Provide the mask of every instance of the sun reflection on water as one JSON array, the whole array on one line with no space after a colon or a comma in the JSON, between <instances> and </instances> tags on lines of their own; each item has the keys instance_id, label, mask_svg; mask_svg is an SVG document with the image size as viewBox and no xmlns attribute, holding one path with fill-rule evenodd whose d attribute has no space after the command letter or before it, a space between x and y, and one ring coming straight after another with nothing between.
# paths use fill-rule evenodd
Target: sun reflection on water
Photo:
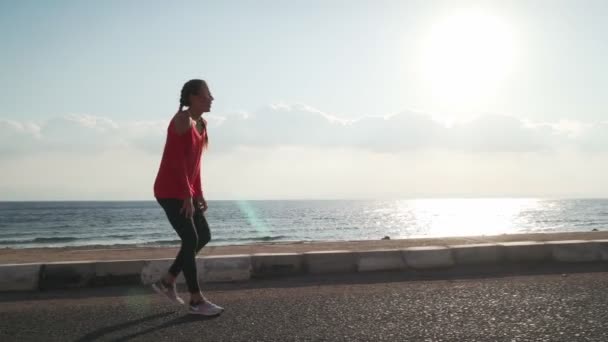
<instances>
[{"instance_id":1,"label":"sun reflection on water","mask_svg":"<svg viewBox=\"0 0 608 342\"><path fill-rule=\"evenodd\" d=\"M429 236L456 236L495 235L507 233L512 233L517 230L517 220L522 212L536 209L539 205L539 200L531 198L485 199L424 199L405 201L401 203L403 210L413 211L417 226L423 228Z\"/></svg>"}]
</instances>

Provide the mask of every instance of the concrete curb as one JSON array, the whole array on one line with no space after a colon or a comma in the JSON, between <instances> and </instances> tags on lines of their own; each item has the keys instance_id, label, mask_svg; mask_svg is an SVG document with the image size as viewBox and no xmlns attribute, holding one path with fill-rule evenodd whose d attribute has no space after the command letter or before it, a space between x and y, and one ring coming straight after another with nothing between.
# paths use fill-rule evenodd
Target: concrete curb
<instances>
[{"instance_id":1,"label":"concrete curb","mask_svg":"<svg viewBox=\"0 0 608 342\"><path fill-rule=\"evenodd\" d=\"M198 272L202 282L228 282L249 280L251 277L252 264L250 255L228 255L226 256L210 256L202 258L202 272ZM200 260L196 263L200 265Z\"/></svg>"},{"instance_id":2,"label":"concrete curb","mask_svg":"<svg viewBox=\"0 0 608 342\"><path fill-rule=\"evenodd\" d=\"M608 239L603 239L605 240L596 240L593 242L597 243L600 255L602 261L608 261Z\"/></svg>"},{"instance_id":3,"label":"concrete curb","mask_svg":"<svg viewBox=\"0 0 608 342\"><path fill-rule=\"evenodd\" d=\"M487 243L485 244L480 244L462 245L452 246L451 248L453 252L456 264L461 265L497 264L504 262L504 248L506 247L496 244Z\"/></svg>"},{"instance_id":4,"label":"concrete curb","mask_svg":"<svg viewBox=\"0 0 608 342\"><path fill-rule=\"evenodd\" d=\"M304 273L304 258L303 254L295 253L260 253L252 255L252 276L258 278L286 275L294 275Z\"/></svg>"},{"instance_id":5,"label":"concrete curb","mask_svg":"<svg viewBox=\"0 0 608 342\"><path fill-rule=\"evenodd\" d=\"M39 284L39 288L43 290L50 289L88 287L93 283L93 279L95 275L95 261L82 261L80 262L60 262L44 264L40 267Z\"/></svg>"},{"instance_id":6,"label":"concrete curb","mask_svg":"<svg viewBox=\"0 0 608 342\"><path fill-rule=\"evenodd\" d=\"M28 291L37 290L39 287L39 275L42 264L8 264L6 265L0 265L0 291Z\"/></svg>"},{"instance_id":7,"label":"concrete curb","mask_svg":"<svg viewBox=\"0 0 608 342\"><path fill-rule=\"evenodd\" d=\"M500 243L499 245L504 246L504 257L507 262L537 262L550 261L552 257L552 250L549 244L542 242L524 241L526 242L518 242Z\"/></svg>"},{"instance_id":8,"label":"concrete curb","mask_svg":"<svg viewBox=\"0 0 608 342\"><path fill-rule=\"evenodd\" d=\"M403 254L407 265L415 269L423 269L446 268L452 267L455 263L452 250L450 248L441 246L426 246L424 247L413 247L404 249Z\"/></svg>"},{"instance_id":9,"label":"concrete curb","mask_svg":"<svg viewBox=\"0 0 608 342\"><path fill-rule=\"evenodd\" d=\"M569 241L553 241L548 243L552 248L552 255L554 260L561 262L586 262L599 261L601 257L600 254L599 245L593 241L571 240Z\"/></svg>"},{"instance_id":10,"label":"concrete curb","mask_svg":"<svg viewBox=\"0 0 608 342\"><path fill-rule=\"evenodd\" d=\"M307 272L311 274L347 273L355 272L357 268L357 254L353 251L315 251L304 253L304 265Z\"/></svg>"},{"instance_id":11,"label":"concrete curb","mask_svg":"<svg viewBox=\"0 0 608 342\"><path fill-rule=\"evenodd\" d=\"M397 249L386 249L384 250L371 250L358 252L357 269L358 272L378 271L393 271L406 269L407 267L402 251Z\"/></svg>"},{"instance_id":12,"label":"concrete curb","mask_svg":"<svg viewBox=\"0 0 608 342\"><path fill-rule=\"evenodd\" d=\"M464 267L470 268L506 264L517 264L524 265L541 262L568 263L601 262L608 262L608 240L572 240L541 242L525 241L494 244L474 244L470 245L413 247L401 249L367 250L359 251L317 251L302 253L287 253L240 255L205 256L197 258L197 269L200 282L239 282L257 278L302 274L321 274L388 271L414 272L420 270L451 270ZM149 284L159 279L171 265L174 259L156 259L152 260L132 260L57 262L40 264L12 264L0 265L0 291L30 291L65 288L117 285ZM178 283L184 283L183 274L178 277Z\"/></svg>"}]
</instances>

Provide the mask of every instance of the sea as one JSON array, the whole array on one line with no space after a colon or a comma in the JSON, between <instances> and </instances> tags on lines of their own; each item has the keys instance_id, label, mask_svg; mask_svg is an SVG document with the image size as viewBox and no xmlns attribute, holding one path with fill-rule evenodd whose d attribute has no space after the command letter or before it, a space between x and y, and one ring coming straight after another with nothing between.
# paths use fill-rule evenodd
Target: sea
<instances>
[{"instance_id":1,"label":"sea","mask_svg":"<svg viewBox=\"0 0 608 342\"><path fill-rule=\"evenodd\" d=\"M608 230L608 199L547 199L525 198L448 198L442 199L368 200L303 200L209 201L209 209L205 214L210 226L212 237L211 246L290 242L369 240L435 237L491 235L526 233L583 232ZM0 202L0 248L18 249L48 247L52 248L90 246L178 246L181 242L156 201L75 201L51 202Z\"/></svg>"}]
</instances>

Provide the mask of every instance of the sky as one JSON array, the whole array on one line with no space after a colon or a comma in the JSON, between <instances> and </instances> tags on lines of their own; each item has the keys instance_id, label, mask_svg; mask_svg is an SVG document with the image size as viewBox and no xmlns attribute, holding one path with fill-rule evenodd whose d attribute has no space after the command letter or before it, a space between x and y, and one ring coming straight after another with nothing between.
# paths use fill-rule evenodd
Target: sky
<instances>
[{"instance_id":1,"label":"sky","mask_svg":"<svg viewBox=\"0 0 608 342\"><path fill-rule=\"evenodd\" d=\"M608 197L608 117L608 67L604 62L608 54L608 4L604 1L262 1L18 1L0 0L0 200L129 200L152 199L152 189L164 143L167 124L177 109L180 86L190 78L206 79L216 100L209 118L210 147L203 157L203 186L207 199L300 199L462 197Z\"/></svg>"}]
</instances>

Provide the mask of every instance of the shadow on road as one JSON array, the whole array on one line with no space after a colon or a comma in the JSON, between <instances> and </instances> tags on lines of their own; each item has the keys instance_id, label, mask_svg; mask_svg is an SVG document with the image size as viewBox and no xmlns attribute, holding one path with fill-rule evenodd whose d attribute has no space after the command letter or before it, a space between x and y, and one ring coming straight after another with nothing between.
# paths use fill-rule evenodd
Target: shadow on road
<instances>
[{"instance_id":1,"label":"shadow on road","mask_svg":"<svg viewBox=\"0 0 608 342\"><path fill-rule=\"evenodd\" d=\"M187 323L205 321L217 318L220 315L209 317L197 315L184 315L167 322L156 327L149 328L135 333L130 334L126 336L118 338L112 341L119 342L128 341L128 340L147 334L167 328L178 325Z\"/></svg>"},{"instance_id":2,"label":"shadow on road","mask_svg":"<svg viewBox=\"0 0 608 342\"><path fill-rule=\"evenodd\" d=\"M173 311L166 312L152 315L138 319L111 326L105 327L89 333L74 342L80 342L93 341L100 338L104 336L115 332L119 330L125 329L149 321L168 316L174 313Z\"/></svg>"},{"instance_id":3,"label":"shadow on road","mask_svg":"<svg viewBox=\"0 0 608 342\"><path fill-rule=\"evenodd\" d=\"M589 273L596 272L608 272L608 263L604 262L594 263L539 263L515 264L471 265L447 269L425 270L417 270L409 269L404 271L386 272L374 272L322 275L301 275L259 279L238 283L220 283L204 284L203 291L234 291L250 289L275 288L290 288L339 284L369 284L410 281L417 281L473 279L536 275ZM73 299L97 297L113 297L146 296L154 293L149 287L141 286L132 286L101 287L31 292L0 293L0 302L33 301L60 299L68 298ZM182 286L178 289L183 292L186 288Z\"/></svg>"}]
</instances>

